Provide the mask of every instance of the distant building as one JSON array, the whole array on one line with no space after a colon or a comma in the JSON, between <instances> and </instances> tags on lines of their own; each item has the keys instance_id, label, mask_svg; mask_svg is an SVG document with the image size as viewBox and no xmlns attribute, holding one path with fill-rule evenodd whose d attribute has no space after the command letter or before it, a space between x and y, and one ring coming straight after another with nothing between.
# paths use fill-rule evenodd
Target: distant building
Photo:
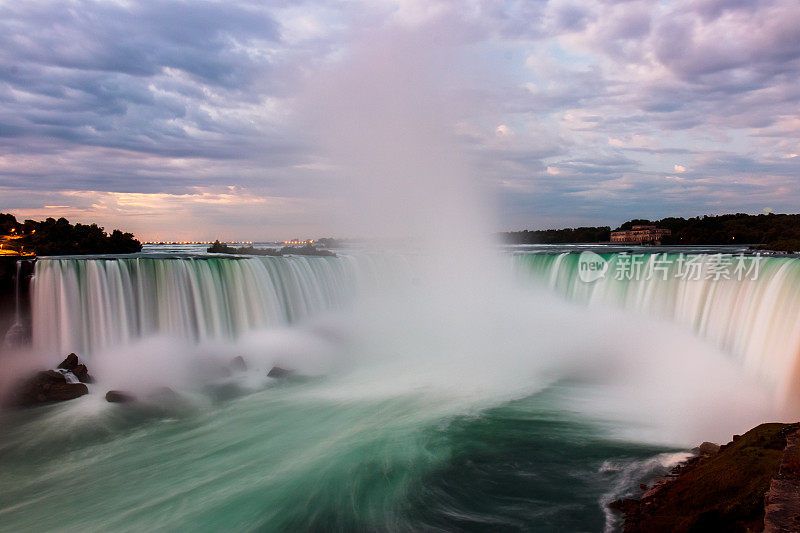
<instances>
[{"instance_id":1,"label":"distant building","mask_svg":"<svg viewBox=\"0 0 800 533\"><path fill-rule=\"evenodd\" d=\"M629 230L611 232L610 239L612 243L639 244L654 244L659 245L663 236L670 235L671 231L667 229L663 229L650 225L640 225L634 226Z\"/></svg>"}]
</instances>

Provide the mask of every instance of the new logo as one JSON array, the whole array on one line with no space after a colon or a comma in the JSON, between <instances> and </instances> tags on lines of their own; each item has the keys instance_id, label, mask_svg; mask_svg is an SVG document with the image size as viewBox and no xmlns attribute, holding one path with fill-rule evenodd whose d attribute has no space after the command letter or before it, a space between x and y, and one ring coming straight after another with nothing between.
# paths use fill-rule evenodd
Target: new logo
<instances>
[{"instance_id":1,"label":"new logo","mask_svg":"<svg viewBox=\"0 0 800 533\"><path fill-rule=\"evenodd\" d=\"M608 261L599 255L591 251L585 251L580 254L578 262L579 277L583 282L590 283L595 281L604 277L609 268Z\"/></svg>"}]
</instances>

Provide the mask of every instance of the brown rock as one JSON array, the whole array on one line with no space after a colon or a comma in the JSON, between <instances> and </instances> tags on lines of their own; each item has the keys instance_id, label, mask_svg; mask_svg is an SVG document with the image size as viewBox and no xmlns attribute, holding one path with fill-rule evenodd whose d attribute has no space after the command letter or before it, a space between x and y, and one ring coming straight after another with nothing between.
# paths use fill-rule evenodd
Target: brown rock
<instances>
[{"instance_id":1,"label":"brown rock","mask_svg":"<svg viewBox=\"0 0 800 533\"><path fill-rule=\"evenodd\" d=\"M21 407L53 402L67 401L88 394L88 388L83 383L68 383L64 375L54 370L40 371L28 380L22 383L12 396L11 404Z\"/></svg>"},{"instance_id":2,"label":"brown rock","mask_svg":"<svg viewBox=\"0 0 800 533\"><path fill-rule=\"evenodd\" d=\"M641 501L630 498L623 498L613 501L608 504L609 508L620 511L624 513L630 512L630 510L635 509L640 503Z\"/></svg>"},{"instance_id":3,"label":"brown rock","mask_svg":"<svg viewBox=\"0 0 800 533\"><path fill-rule=\"evenodd\" d=\"M771 485L776 490L767 497L767 513L772 507L774 517L781 515L793 517L792 512L786 513L787 501L779 501L779 494L800 495L800 488L786 489L782 484L786 479L774 480L780 466L782 472L793 470L782 466L791 461L786 459L787 435L798 430L799 424L761 424L744 434L734 436L733 442L721 447L717 453L699 455L691 459L658 482L638 500L623 499L609 505L624 515L623 532L628 533L647 533L656 532L687 533L713 531L761 531L765 523L765 494ZM775 529L771 531L800 531L796 529ZM713 446L702 446L709 451Z\"/></svg>"},{"instance_id":4,"label":"brown rock","mask_svg":"<svg viewBox=\"0 0 800 533\"><path fill-rule=\"evenodd\" d=\"M780 533L800 530L800 430L796 430L787 436L787 440L778 474L771 482L769 490L765 496L764 533Z\"/></svg>"},{"instance_id":5,"label":"brown rock","mask_svg":"<svg viewBox=\"0 0 800 533\"><path fill-rule=\"evenodd\" d=\"M65 360L60 363L58 367L59 368L65 369L72 372L79 364L78 356L74 353L70 353L65 359Z\"/></svg>"},{"instance_id":6,"label":"brown rock","mask_svg":"<svg viewBox=\"0 0 800 533\"><path fill-rule=\"evenodd\" d=\"M74 376L82 383L94 383L94 378L89 375L87 367L83 364L79 364L71 371Z\"/></svg>"},{"instance_id":7,"label":"brown rock","mask_svg":"<svg viewBox=\"0 0 800 533\"><path fill-rule=\"evenodd\" d=\"M105 397L106 401L110 403L130 403L136 400L135 396L130 393L122 391L112 390L113 391L108 391Z\"/></svg>"},{"instance_id":8,"label":"brown rock","mask_svg":"<svg viewBox=\"0 0 800 533\"><path fill-rule=\"evenodd\" d=\"M80 364L78 356L74 353L70 353L59 365L57 368L66 370L72 373L81 383L93 383L94 379L89 374L86 365Z\"/></svg>"},{"instance_id":9,"label":"brown rock","mask_svg":"<svg viewBox=\"0 0 800 533\"><path fill-rule=\"evenodd\" d=\"M706 441L699 446L690 450L694 453L701 455L712 455L718 453L721 449L720 445Z\"/></svg>"},{"instance_id":10,"label":"brown rock","mask_svg":"<svg viewBox=\"0 0 800 533\"><path fill-rule=\"evenodd\" d=\"M294 372L277 366L273 366L268 373L268 377L277 378L285 378L291 376Z\"/></svg>"}]
</instances>

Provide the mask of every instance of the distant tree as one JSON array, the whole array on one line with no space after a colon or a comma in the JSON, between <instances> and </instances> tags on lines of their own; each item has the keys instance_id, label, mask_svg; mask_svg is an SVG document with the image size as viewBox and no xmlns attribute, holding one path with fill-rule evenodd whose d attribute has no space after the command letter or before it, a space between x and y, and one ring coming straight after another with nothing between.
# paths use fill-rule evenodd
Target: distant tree
<instances>
[{"instance_id":1,"label":"distant tree","mask_svg":"<svg viewBox=\"0 0 800 533\"><path fill-rule=\"evenodd\" d=\"M616 230L630 230L633 226L642 225L651 225L655 224L651 221L646 219L635 219L624 223Z\"/></svg>"},{"instance_id":2,"label":"distant tree","mask_svg":"<svg viewBox=\"0 0 800 533\"><path fill-rule=\"evenodd\" d=\"M504 241L511 244L548 244L571 243L586 243L605 242L610 240L610 228L606 226L604 227L585 227L573 228L524 231L500 234Z\"/></svg>"},{"instance_id":3,"label":"distant tree","mask_svg":"<svg viewBox=\"0 0 800 533\"><path fill-rule=\"evenodd\" d=\"M662 243L666 245L723 245L728 244L759 245L763 249L800 251L800 214L766 214L752 215L741 213L715 216L708 215L686 219L678 217L670 217L659 220L635 219L624 223L616 230L627 230L636 225L652 225L670 230L671 234L662 238ZM610 227L583 227L554 230L540 230L503 233L501 237L508 243L527 244L608 242L610 238Z\"/></svg>"},{"instance_id":4,"label":"distant tree","mask_svg":"<svg viewBox=\"0 0 800 533\"><path fill-rule=\"evenodd\" d=\"M206 250L210 253L225 253L232 254L237 253L235 248L233 248L221 243L219 240L215 240L215 242Z\"/></svg>"},{"instance_id":5,"label":"distant tree","mask_svg":"<svg viewBox=\"0 0 800 533\"><path fill-rule=\"evenodd\" d=\"M20 232L22 228L22 225L18 223L16 219L13 215L0 213L0 235L8 235L14 232Z\"/></svg>"},{"instance_id":6,"label":"distant tree","mask_svg":"<svg viewBox=\"0 0 800 533\"><path fill-rule=\"evenodd\" d=\"M77 255L100 254L123 254L141 251L141 243L130 233L124 233L119 230L114 230L109 236L103 229L96 224L86 225L78 223L72 226L67 219L62 217L57 220L50 217L41 222L27 220L21 225L17 225L18 231L24 236L19 240L21 245L39 255Z\"/></svg>"}]
</instances>

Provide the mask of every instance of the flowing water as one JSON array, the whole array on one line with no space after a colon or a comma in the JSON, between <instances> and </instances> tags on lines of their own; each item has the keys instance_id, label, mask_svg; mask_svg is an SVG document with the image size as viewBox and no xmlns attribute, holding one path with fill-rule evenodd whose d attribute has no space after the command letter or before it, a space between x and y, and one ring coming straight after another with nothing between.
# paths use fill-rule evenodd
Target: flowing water
<instances>
[{"instance_id":1,"label":"flowing water","mask_svg":"<svg viewBox=\"0 0 800 533\"><path fill-rule=\"evenodd\" d=\"M87 397L34 410L0 412L0 530L209 531L599 531L619 525L604 505L616 497L636 494L638 484L685 457L684 450L703 440L721 440L785 413L798 346L798 260L766 258L758 280L734 281L617 280L610 276L588 283L579 280L578 254L506 256L491 264L422 261L414 255L362 254L333 257L231 258L201 256L39 260L33 285L33 347L22 355L55 364L67 351L77 351L97 379ZM114 388L130 391L143 401L130 405L107 404L102 395ZM273 364L296 370L296 377L279 381L265 375ZM244 373L226 368L237 354L248 363Z\"/></svg>"},{"instance_id":2,"label":"flowing water","mask_svg":"<svg viewBox=\"0 0 800 533\"><path fill-rule=\"evenodd\" d=\"M34 283L34 342L38 350L92 352L108 346L155 334L165 334L195 341L235 338L248 331L295 321L342 303L355 294L357 280L362 283L376 282L376 261L293 256L235 259L212 257L169 259L145 257L109 260L52 259L39 262Z\"/></svg>"},{"instance_id":3,"label":"flowing water","mask_svg":"<svg viewBox=\"0 0 800 533\"><path fill-rule=\"evenodd\" d=\"M584 282L579 275L580 256L572 253L557 254L524 254L517 256L519 267L546 282L549 287L571 299L593 305L610 304L633 312L653 315L684 325L715 344L738 361L751 373L773 384L783 401L800 405L800 268L800 260L788 257L760 257L730 256L731 263L717 275L710 271L721 256L714 254L697 254L696 271L678 272L687 257L677 254L642 254L638 276L630 274L631 255L606 254L602 257L608 261L608 274L593 282ZM735 271L740 263L741 272Z\"/></svg>"}]
</instances>

